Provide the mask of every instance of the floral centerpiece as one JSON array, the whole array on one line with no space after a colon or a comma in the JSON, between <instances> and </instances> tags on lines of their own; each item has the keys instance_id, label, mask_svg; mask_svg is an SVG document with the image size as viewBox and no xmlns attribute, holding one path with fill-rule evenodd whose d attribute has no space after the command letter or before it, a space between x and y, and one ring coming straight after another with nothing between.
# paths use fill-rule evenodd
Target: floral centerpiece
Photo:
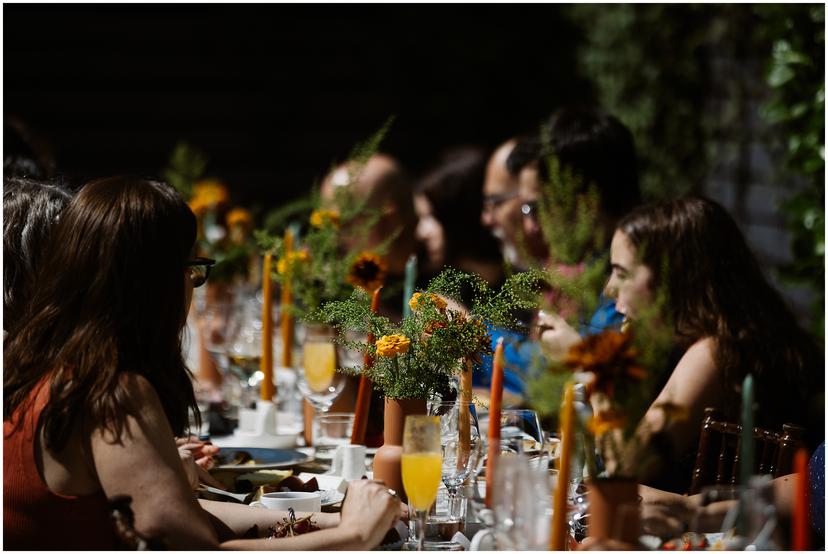
<instances>
[{"instance_id":1,"label":"floral centerpiece","mask_svg":"<svg viewBox=\"0 0 828 554\"><path fill-rule=\"evenodd\" d=\"M514 329L519 323L512 315L514 311L537 305L539 274L535 272L517 274L509 278L500 290L495 292L478 276L447 269L431 281L426 290L414 293L409 300L411 311L399 324L370 311L370 297L363 290L355 291L348 300L326 303L308 318L336 325L341 331L337 340L348 348L369 354L374 360L373 365L366 369L366 374L387 398L428 398L431 394L448 392L452 386L452 378L459 373L465 360L479 361L481 356L491 354L490 324ZM457 303L464 285L474 291L471 306L466 310ZM348 330L364 337L370 334L378 338L375 343L350 340ZM344 367L339 371L356 375L361 374L362 368Z\"/></svg>"},{"instance_id":2,"label":"floral centerpiece","mask_svg":"<svg viewBox=\"0 0 828 554\"><path fill-rule=\"evenodd\" d=\"M296 301L290 309L297 315L304 315L318 309L324 302L347 299L355 288L370 292L382 286L387 271L383 256L395 236L390 236L381 244L368 248L368 234L380 219L381 213L367 205L367 199L358 197L351 192L355 186L336 186L332 199L324 200L317 189L309 195L267 216L265 228L254 233L262 249L273 253L277 261L275 278L280 284L290 279ZM357 182L367 161L376 151L387 130L388 123L379 132L353 150L346 165L348 182ZM283 232L284 228L293 228L298 236L291 248L286 248ZM297 215L305 220L296 226Z\"/></svg>"}]
</instances>

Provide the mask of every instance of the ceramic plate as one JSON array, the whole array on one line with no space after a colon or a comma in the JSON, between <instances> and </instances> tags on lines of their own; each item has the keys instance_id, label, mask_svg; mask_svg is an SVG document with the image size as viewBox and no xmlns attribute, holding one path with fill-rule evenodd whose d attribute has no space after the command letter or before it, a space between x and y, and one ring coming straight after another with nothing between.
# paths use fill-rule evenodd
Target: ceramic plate
<instances>
[{"instance_id":1,"label":"ceramic plate","mask_svg":"<svg viewBox=\"0 0 828 554\"><path fill-rule=\"evenodd\" d=\"M216 464L213 469L226 470L237 470L244 473L265 469L276 469L289 467L311 461L313 457L307 454L291 449L257 448L223 447L215 457ZM249 455L251 460L245 463L233 462L245 454Z\"/></svg>"}]
</instances>

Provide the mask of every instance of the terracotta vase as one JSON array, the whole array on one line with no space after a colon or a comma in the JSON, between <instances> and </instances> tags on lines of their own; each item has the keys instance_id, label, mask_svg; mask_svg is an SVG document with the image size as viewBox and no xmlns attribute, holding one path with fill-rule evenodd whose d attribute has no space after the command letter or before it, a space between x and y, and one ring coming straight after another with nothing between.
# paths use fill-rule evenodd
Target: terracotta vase
<instances>
[{"instance_id":1,"label":"terracotta vase","mask_svg":"<svg viewBox=\"0 0 828 554\"><path fill-rule=\"evenodd\" d=\"M401 471L402 443L405 418L408 415L426 415L426 401L422 399L394 399L386 398L384 410L384 444L375 453L373 468L374 479L384 481L387 487L396 491L404 503L408 501L403 487Z\"/></svg>"},{"instance_id":2,"label":"terracotta vase","mask_svg":"<svg viewBox=\"0 0 828 554\"><path fill-rule=\"evenodd\" d=\"M600 539L612 539L634 545L638 544L640 532L640 500L638 494L638 486L635 480L626 478L603 478L588 481L589 497L589 519L588 536Z\"/></svg>"}]
</instances>

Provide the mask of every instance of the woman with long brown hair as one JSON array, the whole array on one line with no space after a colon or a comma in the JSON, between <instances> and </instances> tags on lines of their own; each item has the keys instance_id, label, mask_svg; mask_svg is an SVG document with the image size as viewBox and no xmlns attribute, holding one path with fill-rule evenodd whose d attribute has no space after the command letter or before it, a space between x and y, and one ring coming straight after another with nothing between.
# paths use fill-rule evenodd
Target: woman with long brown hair
<instances>
[{"instance_id":1,"label":"woman with long brown hair","mask_svg":"<svg viewBox=\"0 0 828 554\"><path fill-rule=\"evenodd\" d=\"M688 197L677 200L644 206L631 212L618 223L611 247L612 274L606 291L615 298L617 310L633 321L663 291L665 300L660 308L661 322L671 322L680 358L653 405L668 402L685 409L687 417L666 421L659 409L650 408L641 427L669 438L666 446L677 460L694 452L705 407L716 407L731 421L739 421L742 380L752 372L756 386L756 426L780 430L783 423L803 424L811 449L824 439L824 353L800 326L780 295L768 282L734 220L719 204L704 198ZM650 481L660 487L675 490L681 487L676 482ZM689 483L689 469L684 479Z\"/></svg>"},{"instance_id":2,"label":"woman with long brown hair","mask_svg":"<svg viewBox=\"0 0 828 554\"><path fill-rule=\"evenodd\" d=\"M163 540L170 549L200 549L218 546L217 528L223 531L221 539L232 538L256 522L261 533L275 522L276 513L244 507L243 511L194 500L173 442L174 435L186 435L189 411L199 420L189 373L182 360L181 335L193 290L206 280L205 260L191 258L197 226L192 212L174 190L161 182L118 176L87 183L61 215L45 251L25 319L6 339L4 358L4 546L8 548L65 549L113 549L116 545L106 500L120 494L131 497L137 532ZM254 541L227 544L236 548L370 548L378 543L398 514L393 499L380 484L367 482L350 489L338 527L291 539L258 544ZM204 508L213 508L221 521L209 515Z\"/></svg>"}]
</instances>

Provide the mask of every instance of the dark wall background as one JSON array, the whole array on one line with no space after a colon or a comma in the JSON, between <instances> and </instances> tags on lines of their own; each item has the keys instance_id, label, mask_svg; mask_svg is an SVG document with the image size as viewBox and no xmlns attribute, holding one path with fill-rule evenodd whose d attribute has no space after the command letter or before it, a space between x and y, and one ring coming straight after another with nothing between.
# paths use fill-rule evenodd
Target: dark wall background
<instances>
[{"instance_id":1,"label":"dark wall background","mask_svg":"<svg viewBox=\"0 0 828 554\"><path fill-rule=\"evenodd\" d=\"M22 118L52 146L59 171L76 181L123 171L158 174L177 141L186 140L206 151L210 159L209 172L226 180L239 201L271 204L303 193L334 160L343 158L355 143L369 136L392 114L397 118L384 146L414 172L422 170L443 147L467 141L492 146L515 133L532 129L539 119L563 103L591 98L590 86L575 76L573 49L578 37L552 5L4 5L4 113Z\"/></svg>"}]
</instances>

